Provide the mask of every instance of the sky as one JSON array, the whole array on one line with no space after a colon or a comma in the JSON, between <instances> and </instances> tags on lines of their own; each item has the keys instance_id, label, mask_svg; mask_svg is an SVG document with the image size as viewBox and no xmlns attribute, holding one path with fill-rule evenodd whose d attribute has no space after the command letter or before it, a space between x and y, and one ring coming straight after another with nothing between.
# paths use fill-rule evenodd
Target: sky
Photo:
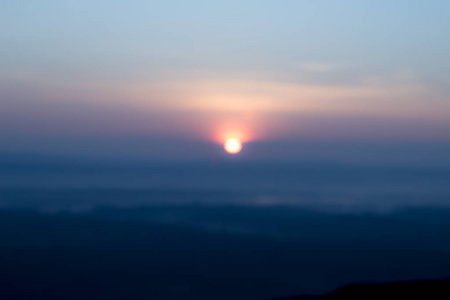
<instances>
[{"instance_id":1,"label":"sky","mask_svg":"<svg viewBox=\"0 0 450 300\"><path fill-rule=\"evenodd\" d=\"M265 159L348 159L359 157L367 160L394 159L448 161L450 130L450 18L450 1L385 0L355 1L142 1L68 0L16 1L0 0L0 152L14 152L141 157L152 159L220 159L224 157L221 145L227 138L234 137L244 141L242 157Z\"/></svg>"}]
</instances>

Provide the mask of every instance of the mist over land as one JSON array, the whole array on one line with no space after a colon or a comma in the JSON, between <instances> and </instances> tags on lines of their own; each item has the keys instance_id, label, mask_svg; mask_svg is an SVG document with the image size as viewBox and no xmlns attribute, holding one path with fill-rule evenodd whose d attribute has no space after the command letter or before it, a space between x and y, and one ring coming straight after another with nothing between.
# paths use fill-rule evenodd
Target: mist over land
<instances>
[{"instance_id":1,"label":"mist over land","mask_svg":"<svg viewBox=\"0 0 450 300\"><path fill-rule=\"evenodd\" d=\"M323 162L283 163L250 163L236 161L193 163L140 163L51 158L38 160L9 160L0 171L1 241L2 287L7 300L32 296L36 299L76 299L80 297L110 299L139 299L143 297L163 299L268 299L306 294L325 294L343 285L357 282L381 282L448 278L450 266L449 219L450 169L444 166L422 165L366 165Z\"/></svg>"},{"instance_id":2,"label":"mist over land","mask_svg":"<svg viewBox=\"0 0 450 300\"><path fill-rule=\"evenodd\" d=\"M84 209L89 210L99 206L130 206L163 204L172 205L195 204L211 205L278 206L303 206L318 210L367 211L389 211L403 207L419 207L448 206L450 169L447 165L424 164L420 159L413 163L395 163L308 161L259 161L255 162L236 159L216 161L153 162L133 161L121 159L90 159L77 157L27 156L19 155L14 158L3 154L0 158L2 165L0 172L0 188L12 194L2 201L3 205L16 206L28 205L41 209L75 209L79 206L86 205Z\"/></svg>"}]
</instances>

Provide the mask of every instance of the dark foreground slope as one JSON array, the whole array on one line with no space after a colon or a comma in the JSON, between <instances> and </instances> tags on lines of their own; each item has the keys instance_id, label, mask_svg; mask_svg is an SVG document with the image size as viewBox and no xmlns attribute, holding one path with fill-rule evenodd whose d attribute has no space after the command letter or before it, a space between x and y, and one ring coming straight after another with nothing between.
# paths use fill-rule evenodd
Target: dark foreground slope
<instances>
[{"instance_id":1,"label":"dark foreground slope","mask_svg":"<svg viewBox=\"0 0 450 300\"><path fill-rule=\"evenodd\" d=\"M439 300L445 300L450 299L450 279L448 280L422 281L418 281L391 283L365 283L349 285L339 289L332 293L321 296L305 296L285 298L279 300L343 300L368 300L391 299L405 299L412 300L416 299Z\"/></svg>"},{"instance_id":2,"label":"dark foreground slope","mask_svg":"<svg viewBox=\"0 0 450 300\"><path fill-rule=\"evenodd\" d=\"M266 237L253 234L209 231L179 225L142 223L108 220L100 216L46 215L31 213L2 211L0 215L0 299L66 300L77 299L134 299L261 300L293 295L312 294L321 294L348 283L358 281L383 281L444 278L450 274L450 252L446 244L447 232L439 222L421 233L418 228L409 226L407 232L414 231L414 235L397 234L389 240L386 233L402 227L385 224L387 228L358 240L359 231L347 239L337 238L337 234L350 230L342 219L334 219L334 228L343 228L329 236L317 234L286 240ZM314 227L312 221L301 225L311 231ZM435 234L427 240L423 236L430 236L433 228Z\"/></svg>"}]
</instances>

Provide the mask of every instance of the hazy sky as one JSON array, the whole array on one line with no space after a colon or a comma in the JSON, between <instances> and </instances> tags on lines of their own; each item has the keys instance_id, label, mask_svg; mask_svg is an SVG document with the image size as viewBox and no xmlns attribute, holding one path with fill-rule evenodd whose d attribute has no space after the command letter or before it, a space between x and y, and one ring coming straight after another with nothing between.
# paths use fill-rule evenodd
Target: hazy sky
<instances>
[{"instance_id":1,"label":"hazy sky","mask_svg":"<svg viewBox=\"0 0 450 300\"><path fill-rule=\"evenodd\" d=\"M54 149L64 152L108 151L132 140L129 146L144 155L163 157L168 152L181 157L201 156L216 151L212 145L232 136L263 145L282 143L287 156L301 155L294 150L289 152L286 145L311 141L339 143L424 143L443 143L450 139L450 1L379 0L367 1L149 1L64 0L16 1L0 0L0 151L39 151Z\"/></svg>"}]
</instances>

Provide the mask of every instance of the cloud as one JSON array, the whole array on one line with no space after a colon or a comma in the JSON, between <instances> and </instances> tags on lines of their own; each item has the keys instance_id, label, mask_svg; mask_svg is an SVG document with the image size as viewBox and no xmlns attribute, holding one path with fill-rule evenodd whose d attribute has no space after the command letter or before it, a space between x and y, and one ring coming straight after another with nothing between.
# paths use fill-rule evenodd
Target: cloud
<instances>
[{"instance_id":1,"label":"cloud","mask_svg":"<svg viewBox=\"0 0 450 300\"><path fill-rule=\"evenodd\" d=\"M450 112L448 105L435 95L433 90L422 84L411 73L399 73L388 76L372 77L350 85L328 84L312 84L301 81L290 81L247 78L233 79L216 76L177 76L145 80L120 82L96 81L71 81L66 78L40 77L36 74L0 78L0 111L2 132L77 134L120 134L124 135L143 134L181 136L207 140L219 141L232 133L245 140L266 139L278 135L335 137L406 136L414 137L425 136L442 137L448 133ZM382 125L385 120L390 120L387 127Z\"/></svg>"}]
</instances>

